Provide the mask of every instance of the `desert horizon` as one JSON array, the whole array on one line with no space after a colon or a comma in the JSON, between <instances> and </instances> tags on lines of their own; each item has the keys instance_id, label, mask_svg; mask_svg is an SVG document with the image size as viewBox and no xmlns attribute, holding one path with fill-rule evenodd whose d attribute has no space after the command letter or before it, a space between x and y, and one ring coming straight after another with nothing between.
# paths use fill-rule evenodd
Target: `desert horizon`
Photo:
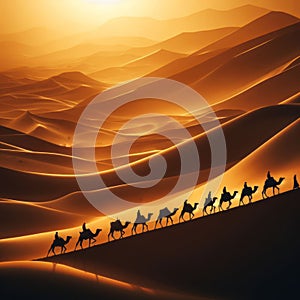
<instances>
[{"instance_id":1,"label":"desert horizon","mask_svg":"<svg viewBox=\"0 0 300 300\"><path fill-rule=\"evenodd\" d=\"M266 299L268 293L274 297L294 296L295 286L292 280L277 285L282 279L272 265L280 260L280 270L294 274L296 266L290 260L299 249L296 237L292 238L298 225L295 213L300 177L299 162L300 104L300 7L296 1L214 0L208 4L198 1L77 0L49 1L1 1L0 9L4 11L0 33L1 60L0 67L0 148L1 166L0 273L8 288L15 279L22 291L33 298L38 296L22 283L22 271L30 279L39 281L47 300L47 280L61 292L75 285L79 296L90 288L90 296L102 296L108 299ZM214 279L229 273L231 260L234 280L241 271L253 284L248 291L242 280L236 289L227 281L213 288ZM189 254L198 252L214 262L212 273L208 261L203 262L203 274L199 283L195 279L202 263L183 264ZM120 220L124 231L124 239L108 242L111 223ZM74 249L81 231L87 233L84 222L96 241L88 250L88 238L83 240L84 249ZM56 232L66 241L66 253L61 255L59 246L46 258ZM227 233L231 244L226 245L226 232L218 233L223 221L232 229L243 219L246 223L236 232ZM257 250L252 228L260 229L256 221L264 227L257 237L264 247L262 253L250 253ZM156 276L155 264L169 259L174 259L174 265L168 261L168 269ZM148 261L149 275L136 263L135 259ZM142 225L137 225L137 235L132 230L135 222L148 224L149 232L142 232ZM265 275L266 269L274 273L274 289ZM243 251L243 264L234 247L235 241ZM280 251L290 251L291 256L285 260L278 257ZM204 230L203 237L211 244L204 247L198 233ZM227 247L228 258L213 247ZM165 226L168 213L173 217L174 225ZM268 257L266 250L276 246L280 249ZM118 250L124 252L126 262L116 258ZM220 269L214 260L221 260L225 271ZM163 227L155 224L161 213ZM266 260L265 264L254 264L255 256L260 261ZM188 247L176 246L182 240ZM285 222L281 233L278 222ZM181 275L176 277L176 262ZM134 255L134 246L142 252ZM116 230L115 236L118 240L121 233ZM182 276L192 268L190 276ZM184 220L179 216L185 210ZM126 269L131 262L133 270Z\"/></svg>"}]
</instances>

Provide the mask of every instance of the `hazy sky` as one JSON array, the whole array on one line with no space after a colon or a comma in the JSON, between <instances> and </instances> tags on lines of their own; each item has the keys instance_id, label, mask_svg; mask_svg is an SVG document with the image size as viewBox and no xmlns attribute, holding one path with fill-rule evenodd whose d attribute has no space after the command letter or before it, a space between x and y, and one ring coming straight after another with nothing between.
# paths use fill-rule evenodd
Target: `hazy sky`
<instances>
[{"instance_id":1,"label":"hazy sky","mask_svg":"<svg viewBox=\"0 0 300 300\"><path fill-rule=\"evenodd\" d=\"M145 16L162 19L178 17L191 14L200 10L208 8L223 9L227 9L247 4L253 4L275 10L280 10L291 13L300 17L300 0L211 0L207 1L203 0L0 0L0 7L1 14L0 29L0 33L19 31L25 30L34 27L46 26L52 28L63 28L70 31L87 30L93 27L100 25L109 19L122 16Z\"/></svg>"}]
</instances>

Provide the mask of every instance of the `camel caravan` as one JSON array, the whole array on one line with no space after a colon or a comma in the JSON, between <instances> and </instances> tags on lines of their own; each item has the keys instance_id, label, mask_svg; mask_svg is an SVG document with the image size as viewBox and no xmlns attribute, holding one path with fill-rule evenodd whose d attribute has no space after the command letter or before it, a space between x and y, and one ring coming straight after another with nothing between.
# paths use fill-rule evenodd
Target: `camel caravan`
<instances>
[{"instance_id":1,"label":"camel caravan","mask_svg":"<svg viewBox=\"0 0 300 300\"><path fill-rule=\"evenodd\" d=\"M212 197L211 192L209 192L204 204L202 212L203 216L215 213L217 207L219 212L224 210L223 206L224 202L228 204L226 210L230 208L233 200L238 193L238 191L228 192L225 186L220 197L218 206L215 204L219 197ZM83 249L83 242L87 240L89 247L96 242L96 238L103 229L98 229L93 233L90 229L86 228L85 222L82 226L82 231L79 232L79 236L75 246L74 252L76 250L78 245ZM279 186L285 178L281 177L277 180L273 178L268 170L267 177L264 183L262 191L262 199L268 198L267 192L268 188L273 190L273 195L274 197L276 190L278 195L280 192ZM163 228L163 221L165 218L165 226L168 226L169 222L172 226L174 223L173 218L179 209L180 208L174 208L172 212L166 207L159 211L159 212L154 225L155 230L159 224ZM148 223L153 215L153 213L148 213L147 217L141 214L140 210L138 210L135 221L132 226L131 231L132 235L137 234L138 227L141 227L141 232L149 231ZM119 233L119 240L125 235L125 229L132 223L128 222L122 223L119 219L110 223L110 229L108 235L108 242L110 238L117 239L114 235L115 231ZM47 258L51 252L56 256L55 249L57 247L61 249L61 254L66 253L66 245L68 244L72 237L68 236L64 239L58 235L56 231L55 237L48 251ZM181 212L179 216L179 223L187 221L184 217L187 213L189 220L192 220L194 216L194 212L200 203L189 204L187 198L183 204ZM248 204L252 203L253 196L258 190L258 186L249 187L246 181L240 195L239 206L245 205L244 198L248 197ZM296 175L293 176L293 190L300 188Z\"/></svg>"}]
</instances>

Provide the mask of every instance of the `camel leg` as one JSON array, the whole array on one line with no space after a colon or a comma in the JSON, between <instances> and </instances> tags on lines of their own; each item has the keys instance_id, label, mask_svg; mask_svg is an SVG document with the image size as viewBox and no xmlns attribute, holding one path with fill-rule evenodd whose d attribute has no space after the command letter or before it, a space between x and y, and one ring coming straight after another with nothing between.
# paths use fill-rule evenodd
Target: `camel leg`
<instances>
[{"instance_id":1,"label":"camel leg","mask_svg":"<svg viewBox=\"0 0 300 300\"><path fill-rule=\"evenodd\" d=\"M245 197L241 197L239 203L239 207L241 204L241 202L244 206L243 198Z\"/></svg>"},{"instance_id":2,"label":"camel leg","mask_svg":"<svg viewBox=\"0 0 300 300\"><path fill-rule=\"evenodd\" d=\"M273 187L273 197L275 194L275 187Z\"/></svg>"},{"instance_id":3,"label":"camel leg","mask_svg":"<svg viewBox=\"0 0 300 300\"><path fill-rule=\"evenodd\" d=\"M194 213L192 212L190 215L190 220L194 217Z\"/></svg>"},{"instance_id":4,"label":"camel leg","mask_svg":"<svg viewBox=\"0 0 300 300\"><path fill-rule=\"evenodd\" d=\"M54 252L55 247L52 247L52 251L54 255L56 255L55 250Z\"/></svg>"},{"instance_id":5,"label":"camel leg","mask_svg":"<svg viewBox=\"0 0 300 300\"><path fill-rule=\"evenodd\" d=\"M171 216L170 218L172 226L173 224L173 220Z\"/></svg>"},{"instance_id":6,"label":"camel leg","mask_svg":"<svg viewBox=\"0 0 300 300\"><path fill-rule=\"evenodd\" d=\"M147 231L149 231L148 225L146 224L147 223L143 224L146 228Z\"/></svg>"},{"instance_id":7,"label":"camel leg","mask_svg":"<svg viewBox=\"0 0 300 300\"><path fill-rule=\"evenodd\" d=\"M232 201L229 201L229 205L228 205L227 209L229 209L232 203L230 202Z\"/></svg>"},{"instance_id":8,"label":"camel leg","mask_svg":"<svg viewBox=\"0 0 300 300\"><path fill-rule=\"evenodd\" d=\"M94 238L92 238L92 244L95 243L96 243L96 239Z\"/></svg>"},{"instance_id":9,"label":"camel leg","mask_svg":"<svg viewBox=\"0 0 300 300\"><path fill-rule=\"evenodd\" d=\"M163 227L162 223L162 219L160 219L159 222L160 226Z\"/></svg>"},{"instance_id":10,"label":"camel leg","mask_svg":"<svg viewBox=\"0 0 300 300\"><path fill-rule=\"evenodd\" d=\"M222 204L221 202L219 205L219 211L223 211Z\"/></svg>"},{"instance_id":11,"label":"camel leg","mask_svg":"<svg viewBox=\"0 0 300 300\"><path fill-rule=\"evenodd\" d=\"M76 243L74 251L75 251L80 241L80 239L78 239L77 243Z\"/></svg>"},{"instance_id":12,"label":"camel leg","mask_svg":"<svg viewBox=\"0 0 300 300\"><path fill-rule=\"evenodd\" d=\"M181 218L185 223L186 220L184 218L184 214L186 213L183 212L180 217L181 217Z\"/></svg>"},{"instance_id":13,"label":"camel leg","mask_svg":"<svg viewBox=\"0 0 300 300\"><path fill-rule=\"evenodd\" d=\"M263 192L263 196L265 195L267 199L268 198L270 197L267 195L267 191L266 188ZM265 197L263 197L263 198L264 198Z\"/></svg>"},{"instance_id":14,"label":"camel leg","mask_svg":"<svg viewBox=\"0 0 300 300\"><path fill-rule=\"evenodd\" d=\"M49 254L52 249L52 247L50 247L50 248L48 251L47 256L48 258Z\"/></svg>"},{"instance_id":15,"label":"camel leg","mask_svg":"<svg viewBox=\"0 0 300 300\"><path fill-rule=\"evenodd\" d=\"M280 191L279 187L275 186L276 190L277 189L279 195Z\"/></svg>"}]
</instances>

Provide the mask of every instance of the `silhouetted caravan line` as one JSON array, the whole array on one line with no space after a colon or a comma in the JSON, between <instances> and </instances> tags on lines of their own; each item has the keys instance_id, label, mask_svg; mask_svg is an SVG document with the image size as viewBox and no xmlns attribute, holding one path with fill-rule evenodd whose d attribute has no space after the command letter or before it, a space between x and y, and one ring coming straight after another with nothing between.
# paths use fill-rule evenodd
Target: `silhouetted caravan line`
<instances>
[{"instance_id":1,"label":"silhouetted caravan line","mask_svg":"<svg viewBox=\"0 0 300 300\"><path fill-rule=\"evenodd\" d=\"M82 245L84 240L88 240L89 244L88 248L89 246L90 248L91 243L95 243L96 241L95 237L97 237L102 230L103 229L96 229L96 232L94 233L89 229L86 228L86 224L84 222L82 226L83 231L81 232L80 233L79 237L74 249L75 251L79 243L80 246L82 250L83 248L83 246Z\"/></svg>"},{"instance_id":2,"label":"silhouetted caravan line","mask_svg":"<svg viewBox=\"0 0 300 300\"><path fill-rule=\"evenodd\" d=\"M270 175L270 171L268 171L267 175L267 179L265 181L262 193L263 200L265 197L265 195L268 199L268 196L266 192L268 188L273 188L273 197L275 194L275 190L276 188L279 194L280 192L280 190L278 186L279 185L282 183L285 178L284 177L280 177L278 181L277 181Z\"/></svg>"},{"instance_id":3,"label":"silhouetted caravan line","mask_svg":"<svg viewBox=\"0 0 300 300\"><path fill-rule=\"evenodd\" d=\"M120 220L116 220L116 221L110 223L110 231L108 235L108 241L110 241L110 237L111 235L113 239L115 239L114 234L115 231L119 231L120 233L120 239L122 238L125 233L124 229L127 228L130 223L130 222L126 221L124 225L123 225Z\"/></svg>"},{"instance_id":4,"label":"silhouetted caravan line","mask_svg":"<svg viewBox=\"0 0 300 300\"><path fill-rule=\"evenodd\" d=\"M212 211L215 213L216 206L215 208L214 204L218 198L217 197L213 197L212 199L211 195L211 191L210 191L207 198L206 197L203 209L203 217L205 213L208 214L206 209L208 208L206 207L210 207L210 213L212 213Z\"/></svg>"},{"instance_id":5,"label":"silhouetted caravan line","mask_svg":"<svg viewBox=\"0 0 300 300\"><path fill-rule=\"evenodd\" d=\"M233 191L235 192L231 195L226 189L226 187L223 188L223 193L221 195L219 206L219 211L223 210L222 206L223 202L229 202L229 204L227 208L228 209L229 209L232 203L231 204L231 200L235 198L235 197L238 193L238 191Z\"/></svg>"},{"instance_id":6,"label":"silhouetted caravan line","mask_svg":"<svg viewBox=\"0 0 300 300\"><path fill-rule=\"evenodd\" d=\"M90 247L92 243L96 242L95 236L96 238L103 229L96 229L94 234L90 229L86 228L86 224L84 222L81 229L83 230L80 234L74 250L75 250L79 244L82 250L83 248L82 244L84 240L88 240L88 247ZM165 226L168 226L169 220L173 226L173 217L179 209L175 207L172 212L166 207L159 211L159 213L155 223L154 229L156 229L158 222L162 228L163 227L162 220L166 217L166 222ZM141 214L139 209L135 221L133 224L131 231L132 235L137 233L137 229L140 224L142 227L142 232L149 229L147 224L150 220L153 214L154 213L148 213L147 217ZM264 200L264 196L269 197L266 193L268 188L273 188L273 195L275 195L275 189L277 189L279 194L279 186L285 178L281 176L277 182L270 174L270 171L268 171L262 193ZM65 253L66 249L65 245L69 243L71 236L67 236L65 240L58 235L58 232L55 233L55 238L48 251L47 256L48 257L51 251L56 255L55 250L56 247L61 247L61 254ZM110 223L110 230L108 234L108 242L111 236L115 240L114 233L115 231L119 231L120 235L119 239L121 239L125 233L124 229L128 227L130 222L126 221L123 225L119 219ZM258 186L249 187L245 181L239 202L239 207L241 204L245 205L243 199L247 196L250 204L253 198L253 194L258 190ZM210 191L205 201L203 208L203 216L213 213L215 213L215 203L218 198L212 196ZM232 203L231 202L239 192L234 190L233 194L227 191L226 187L224 187L219 202L219 211L223 211L222 202L229 202L227 209L229 209ZM189 214L191 220L194 216L193 212L200 203L189 204L187 198L184 202L179 218L179 224L181 219L185 221L184 217L185 213ZM299 189L299 185L296 174L293 178L293 189ZM206 211L209 206L210 208L209 213Z\"/></svg>"},{"instance_id":7,"label":"silhouetted caravan line","mask_svg":"<svg viewBox=\"0 0 300 300\"><path fill-rule=\"evenodd\" d=\"M48 251L47 256L48 257L51 250L55 256L56 255L55 251L54 251L56 247L61 247L61 253L65 253L66 249L65 245L69 243L69 242L72 237L68 235L65 241L61 236L60 238L57 231L55 234L55 238Z\"/></svg>"},{"instance_id":8,"label":"silhouetted caravan line","mask_svg":"<svg viewBox=\"0 0 300 300\"><path fill-rule=\"evenodd\" d=\"M174 208L173 212L169 212L171 211L166 207L165 208L160 210L159 213L159 214L155 223L155 225L154 229L156 228L158 221L161 226L162 227L163 227L162 223L162 219L165 218L166 218L166 225L167 227L168 223L170 219L172 225L173 225L173 221L172 216L174 216L178 210L178 208Z\"/></svg>"},{"instance_id":9,"label":"silhouetted caravan line","mask_svg":"<svg viewBox=\"0 0 300 300\"><path fill-rule=\"evenodd\" d=\"M151 217L152 217L153 213L148 213L147 219L145 216L141 215L139 210L138 210L136 219L133 225L131 232L133 234L135 233L136 235L137 231L136 232L138 225L142 225L142 232L144 232L144 231L145 226L147 231L149 230L148 227L147 222L150 221Z\"/></svg>"},{"instance_id":10,"label":"silhouetted caravan line","mask_svg":"<svg viewBox=\"0 0 300 300\"><path fill-rule=\"evenodd\" d=\"M246 196L248 196L249 202L250 204L253 197L252 195L258 190L258 186L254 186L253 188L248 186L246 181L244 184L244 187L242 191L241 196L239 203L240 206L242 202L243 206L245 203L243 202L243 198Z\"/></svg>"},{"instance_id":11,"label":"silhouetted caravan line","mask_svg":"<svg viewBox=\"0 0 300 300\"><path fill-rule=\"evenodd\" d=\"M188 200L186 200L185 199L183 208L179 217L179 223L182 218L184 222L185 221L184 216L185 213L188 213L190 217L190 221L194 216L194 213L193 212L197 207L199 204L200 203L194 203L194 206L190 205L192 204L187 203Z\"/></svg>"}]
</instances>

